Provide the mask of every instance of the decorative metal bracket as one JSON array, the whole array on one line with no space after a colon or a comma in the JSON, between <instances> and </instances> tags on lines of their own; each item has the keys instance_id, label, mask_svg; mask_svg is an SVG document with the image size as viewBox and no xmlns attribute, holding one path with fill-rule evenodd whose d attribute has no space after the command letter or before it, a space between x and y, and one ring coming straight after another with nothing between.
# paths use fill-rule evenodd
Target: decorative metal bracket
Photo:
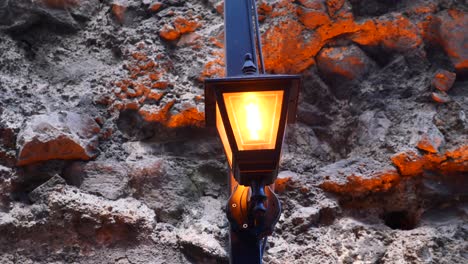
<instances>
[{"instance_id":1,"label":"decorative metal bracket","mask_svg":"<svg viewBox=\"0 0 468 264\"><path fill-rule=\"evenodd\" d=\"M232 232L249 233L254 236L259 240L267 236L272 234L274 227L278 221L281 213L281 207L280 202L276 195L273 191L270 186L254 186L250 187L238 185L232 194L228 201L226 209L228 219L231 225Z\"/></svg>"}]
</instances>

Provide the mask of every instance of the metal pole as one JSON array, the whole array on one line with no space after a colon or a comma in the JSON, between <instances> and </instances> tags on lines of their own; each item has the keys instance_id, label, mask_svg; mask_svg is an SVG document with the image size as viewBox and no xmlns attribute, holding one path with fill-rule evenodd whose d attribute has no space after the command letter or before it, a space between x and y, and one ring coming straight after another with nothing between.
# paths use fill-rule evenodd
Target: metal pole
<instances>
[{"instance_id":1,"label":"metal pole","mask_svg":"<svg viewBox=\"0 0 468 264\"><path fill-rule=\"evenodd\" d=\"M225 57L226 73L227 77L243 75L243 68L245 61L246 54L251 54L253 64L258 70L252 17L252 0L224 0L224 7L225 29ZM256 236L249 232L233 232L231 228L230 233L230 264L262 264L262 244ZM230 172L229 174L230 192L232 192L237 184Z\"/></svg>"},{"instance_id":2,"label":"metal pole","mask_svg":"<svg viewBox=\"0 0 468 264\"><path fill-rule=\"evenodd\" d=\"M225 36L225 51L226 73L227 77L243 75L242 68L244 63L245 55L249 53L252 55L252 60L258 70L258 68L253 27L252 12L252 0L224 0Z\"/></svg>"}]
</instances>

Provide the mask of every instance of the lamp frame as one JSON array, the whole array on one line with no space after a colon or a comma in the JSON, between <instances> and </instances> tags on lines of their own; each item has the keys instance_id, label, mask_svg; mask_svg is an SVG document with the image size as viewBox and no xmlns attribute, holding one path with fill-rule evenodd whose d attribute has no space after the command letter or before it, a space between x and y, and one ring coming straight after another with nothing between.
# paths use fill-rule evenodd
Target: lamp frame
<instances>
[{"instance_id":1,"label":"lamp frame","mask_svg":"<svg viewBox=\"0 0 468 264\"><path fill-rule=\"evenodd\" d=\"M277 176L283 140L287 123L295 123L296 117L299 89L302 81L300 75L249 75L245 76L210 79L205 79L205 118L207 127L216 127L216 103L218 106L232 153L232 164L230 164L234 177L239 184L247 186L251 186L254 181L261 184L268 185L273 183ZM239 150L237 144L231 124L229 120L226 107L223 96L224 93L261 92L262 91L284 91L283 97L277 135L274 149L254 150Z\"/></svg>"}]
</instances>

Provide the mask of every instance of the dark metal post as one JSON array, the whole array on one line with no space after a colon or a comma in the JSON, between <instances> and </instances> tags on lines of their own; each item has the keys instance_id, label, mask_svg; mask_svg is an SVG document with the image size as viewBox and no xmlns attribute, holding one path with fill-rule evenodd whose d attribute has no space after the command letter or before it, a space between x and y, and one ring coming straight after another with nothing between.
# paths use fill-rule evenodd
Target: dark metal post
<instances>
[{"instance_id":1,"label":"dark metal post","mask_svg":"<svg viewBox=\"0 0 468 264\"><path fill-rule=\"evenodd\" d=\"M258 264L262 263L262 247L260 241L256 239L257 238L250 233L231 232L230 233L230 246L231 244L230 260L231 264Z\"/></svg>"},{"instance_id":2,"label":"dark metal post","mask_svg":"<svg viewBox=\"0 0 468 264\"><path fill-rule=\"evenodd\" d=\"M258 68L257 63L257 55L255 47L255 42L253 29L252 10L252 0L224 0L224 7L225 31L225 51L226 73L227 77L243 75L242 68L244 64L246 54L251 54L254 65Z\"/></svg>"}]
</instances>

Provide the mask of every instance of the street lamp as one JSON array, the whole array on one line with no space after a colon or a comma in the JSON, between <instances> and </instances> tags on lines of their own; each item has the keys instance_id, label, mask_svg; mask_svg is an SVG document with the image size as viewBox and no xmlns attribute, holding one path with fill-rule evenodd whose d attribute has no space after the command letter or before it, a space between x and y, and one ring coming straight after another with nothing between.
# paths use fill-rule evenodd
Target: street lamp
<instances>
[{"instance_id":1,"label":"street lamp","mask_svg":"<svg viewBox=\"0 0 468 264\"><path fill-rule=\"evenodd\" d=\"M230 197L227 203L226 211L230 226L230 263L235 264L261 264L267 236L271 234L281 214L280 202L274 192L274 183L278 173L279 163L286 124L295 122L299 91L302 78L298 75L277 75L257 74L257 48L263 72L265 73L262 55L255 0L225 0L225 42L226 78L205 79L205 119L207 127L216 127L222 142L229 166ZM257 40L254 39L253 18L255 18Z\"/></svg>"},{"instance_id":2,"label":"street lamp","mask_svg":"<svg viewBox=\"0 0 468 264\"><path fill-rule=\"evenodd\" d=\"M237 235L241 234L242 240L238 243L250 244L253 250L258 249L260 262L245 262L245 258L241 261L232 263L261 263L261 239L271 234L281 212L280 204L271 187L277 177L282 145L285 132L286 124L295 122L298 96L301 80L299 75L258 75L254 73L241 76L205 80L205 105L206 123L208 127L216 127L224 148L231 174L231 194L227 206L227 213L231 226L231 231ZM239 258L239 254L245 254L240 249L237 255L231 254L231 259ZM250 55L246 55L246 64L249 64ZM231 251L236 250L231 239Z\"/></svg>"},{"instance_id":3,"label":"street lamp","mask_svg":"<svg viewBox=\"0 0 468 264\"><path fill-rule=\"evenodd\" d=\"M286 124L295 122L300 76L294 75L249 75L245 76L205 80L205 94L206 122L207 126L216 126L218 132L224 147L230 168L237 182L242 185L251 186L255 182L262 185L268 185L273 184L277 174L282 145Z\"/></svg>"}]
</instances>

